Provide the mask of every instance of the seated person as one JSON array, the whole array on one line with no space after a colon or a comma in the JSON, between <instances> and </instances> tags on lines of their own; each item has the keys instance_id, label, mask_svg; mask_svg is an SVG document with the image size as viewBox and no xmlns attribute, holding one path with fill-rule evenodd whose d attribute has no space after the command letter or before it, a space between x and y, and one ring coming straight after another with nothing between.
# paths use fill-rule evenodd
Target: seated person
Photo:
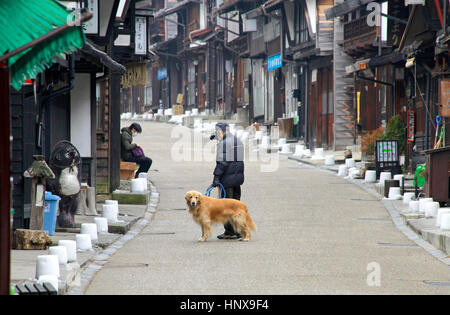
<instances>
[{"instance_id":1,"label":"seated person","mask_svg":"<svg viewBox=\"0 0 450 315\"><path fill-rule=\"evenodd\" d=\"M139 144L133 143L133 138L143 131L141 127L138 123L132 123L129 127L121 128L121 157L123 161L128 162L133 162L137 163L140 167L136 173L135 178L138 178L140 172L144 172L144 173L148 172L149 168L151 167L152 161L149 157L143 156L138 156L134 155L132 151L136 148L140 148Z\"/></svg>"}]
</instances>

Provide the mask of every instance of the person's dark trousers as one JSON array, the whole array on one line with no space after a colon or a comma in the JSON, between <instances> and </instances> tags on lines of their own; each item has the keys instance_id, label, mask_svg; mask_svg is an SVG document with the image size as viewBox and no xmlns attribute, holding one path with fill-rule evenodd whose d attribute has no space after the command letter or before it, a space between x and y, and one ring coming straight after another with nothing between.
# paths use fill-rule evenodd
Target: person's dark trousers
<instances>
[{"instance_id":1,"label":"person's dark trousers","mask_svg":"<svg viewBox=\"0 0 450 315\"><path fill-rule=\"evenodd\" d=\"M138 164L139 166L139 168L137 172L136 173L135 177L138 178L139 173L147 173L150 168L152 164L152 160L148 157L142 156L144 157L140 157L132 156L131 157L123 161L128 162L133 162Z\"/></svg>"},{"instance_id":2,"label":"person's dark trousers","mask_svg":"<svg viewBox=\"0 0 450 315\"><path fill-rule=\"evenodd\" d=\"M240 200L241 196L241 188L240 186L236 186L234 187L230 187L225 189L226 193L226 198L231 198L235 199ZM225 232L226 235L235 235L236 233L231 223L230 222L226 222L228 223L224 224Z\"/></svg>"}]
</instances>

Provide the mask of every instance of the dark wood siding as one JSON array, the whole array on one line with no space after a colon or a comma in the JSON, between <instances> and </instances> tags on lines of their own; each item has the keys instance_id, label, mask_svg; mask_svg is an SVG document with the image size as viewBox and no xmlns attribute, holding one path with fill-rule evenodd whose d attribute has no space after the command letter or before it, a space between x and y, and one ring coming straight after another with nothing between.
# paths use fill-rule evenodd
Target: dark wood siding
<instances>
[{"instance_id":1,"label":"dark wood siding","mask_svg":"<svg viewBox=\"0 0 450 315\"><path fill-rule=\"evenodd\" d=\"M19 228L27 228L26 221L30 216L31 188L31 180L23 178L23 172L31 165L33 160L32 156L38 153L35 142L36 140L36 119L37 115L32 86L24 86L20 91L11 90L11 130L13 138L12 147L12 157L11 166L13 181L13 192L12 190L13 207L15 211L14 218L14 229Z\"/></svg>"}]
</instances>

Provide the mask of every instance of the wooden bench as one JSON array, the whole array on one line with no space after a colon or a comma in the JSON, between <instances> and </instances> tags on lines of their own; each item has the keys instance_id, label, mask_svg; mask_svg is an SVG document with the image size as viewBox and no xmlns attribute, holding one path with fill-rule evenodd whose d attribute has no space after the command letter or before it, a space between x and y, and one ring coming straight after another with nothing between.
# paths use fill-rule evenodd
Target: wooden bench
<instances>
[{"instance_id":1,"label":"wooden bench","mask_svg":"<svg viewBox=\"0 0 450 315\"><path fill-rule=\"evenodd\" d=\"M127 162L121 161L120 164L120 179L125 180L130 180L134 178L137 164L133 162Z\"/></svg>"}]
</instances>

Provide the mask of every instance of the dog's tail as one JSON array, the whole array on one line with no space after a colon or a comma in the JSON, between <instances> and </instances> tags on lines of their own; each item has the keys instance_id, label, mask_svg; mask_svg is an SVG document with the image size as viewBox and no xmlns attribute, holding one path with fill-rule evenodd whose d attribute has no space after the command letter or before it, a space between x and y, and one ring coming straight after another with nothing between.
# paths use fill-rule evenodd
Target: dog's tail
<instances>
[{"instance_id":1,"label":"dog's tail","mask_svg":"<svg viewBox=\"0 0 450 315\"><path fill-rule=\"evenodd\" d=\"M255 231L257 230L257 228L251 217L249 213L247 211L246 215L246 219L248 227L252 230Z\"/></svg>"}]
</instances>

